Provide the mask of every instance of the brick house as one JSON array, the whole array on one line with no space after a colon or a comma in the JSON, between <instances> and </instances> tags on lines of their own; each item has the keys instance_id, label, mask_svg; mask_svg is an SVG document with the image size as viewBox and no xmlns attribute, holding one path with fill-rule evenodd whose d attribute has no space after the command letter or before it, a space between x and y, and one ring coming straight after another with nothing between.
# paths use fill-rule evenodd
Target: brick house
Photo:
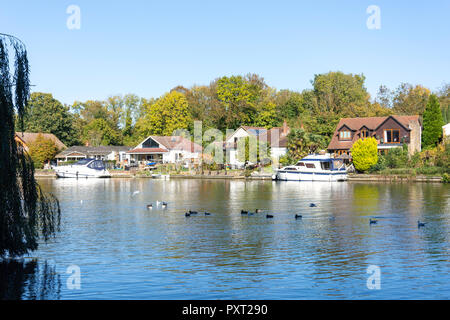
<instances>
[{"instance_id":1,"label":"brick house","mask_svg":"<svg viewBox=\"0 0 450 320\"><path fill-rule=\"evenodd\" d=\"M354 143L359 139L363 139L367 137L375 137L378 143L378 149L380 153L384 153L393 148L400 147L405 143L408 147L408 152L411 155L418 151L421 151L421 144L422 126L421 121L418 115L410 116L406 116L390 115L392 116L380 117L354 118L345 118L341 119L333 135L328 148L328 152L338 155L346 154L350 156L350 150Z\"/></svg>"}]
</instances>

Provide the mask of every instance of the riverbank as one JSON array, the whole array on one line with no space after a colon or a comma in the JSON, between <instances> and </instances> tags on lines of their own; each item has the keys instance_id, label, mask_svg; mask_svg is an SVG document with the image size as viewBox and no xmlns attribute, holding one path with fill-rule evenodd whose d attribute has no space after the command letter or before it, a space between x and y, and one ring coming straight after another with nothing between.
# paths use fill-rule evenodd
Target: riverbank
<instances>
[{"instance_id":1,"label":"riverbank","mask_svg":"<svg viewBox=\"0 0 450 320\"><path fill-rule=\"evenodd\" d=\"M429 182L438 183L442 182L442 177L436 176L418 175L414 176L403 174L392 175L370 174L349 174L349 181L380 182ZM272 180L272 174L266 173L258 174L260 173L254 173L247 177L244 172L235 171L225 174L224 171L212 171L210 172L204 172L204 174L192 174L186 173L170 174L170 179L221 179L244 180ZM135 172L115 170L111 172L111 178L153 178L148 172ZM55 178L56 176L53 170L36 170L35 177L40 178Z\"/></svg>"}]
</instances>

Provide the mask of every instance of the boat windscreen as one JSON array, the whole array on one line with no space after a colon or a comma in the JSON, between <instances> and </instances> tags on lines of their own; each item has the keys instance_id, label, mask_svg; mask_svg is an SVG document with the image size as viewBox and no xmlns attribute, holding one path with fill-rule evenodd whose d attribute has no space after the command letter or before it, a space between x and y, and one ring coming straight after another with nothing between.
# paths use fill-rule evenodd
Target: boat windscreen
<instances>
[{"instance_id":1,"label":"boat windscreen","mask_svg":"<svg viewBox=\"0 0 450 320\"><path fill-rule=\"evenodd\" d=\"M89 168L97 170L103 170L105 169L105 165L104 165L103 161L99 160L96 160L94 161L88 165Z\"/></svg>"},{"instance_id":2,"label":"boat windscreen","mask_svg":"<svg viewBox=\"0 0 450 320\"><path fill-rule=\"evenodd\" d=\"M90 159L86 158L87 159L82 159L75 163L75 165L85 165L92 161L94 159Z\"/></svg>"}]
</instances>

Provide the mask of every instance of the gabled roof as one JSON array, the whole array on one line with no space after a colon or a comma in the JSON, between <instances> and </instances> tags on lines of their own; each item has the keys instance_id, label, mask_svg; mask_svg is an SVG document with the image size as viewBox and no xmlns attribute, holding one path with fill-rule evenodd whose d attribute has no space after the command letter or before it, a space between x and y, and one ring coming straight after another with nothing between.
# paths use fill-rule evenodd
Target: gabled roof
<instances>
[{"instance_id":1,"label":"gabled roof","mask_svg":"<svg viewBox=\"0 0 450 320\"><path fill-rule=\"evenodd\" d=\"M131 147L127 146L100 146L96 147L90 146L72 146L57 155L56 158L64 158L68 156L73 153L79 153L88 156L92 156L97 155L104 156L109 155L112 151L119 152L125 152L131 149Z\"/></svg>"},{"instance_id":2,"label":"gabled roof","mask_svg":"<svg viewBox=\"0 0 450 320\"><path fill-rule=\"evenodd\" d=\"M287 147L287 136L290 130L290 129L285 122L282 127L274 127L270 129L267 129L263 127L245 126L240 127L234 132L226 138L227 141L241 128L251 135L258 137L259 140L269 143L270 147ZM224 148L232 148L233 142L228 143L224 142Z\"/></svg>"},{"instance_id":3,"label":"gabled roof","mask_svg":"<svg viewBox=\"0 0 450 320\"><path fill-rule=\"evenodd\" d=\"M21 132L16 132L16 136L21 140L28 146L34 142L39 135L40 134L46 139L52 140L55 144L58 149L62 150L67 148L67 146L58 139L54 134L48 133L41 133Z\"/></svg>"},{"instance_id":4,"label":"gabled roof","mask_svg":"<svg viewBox=\"0 0 450 320\"><path fill-rule=\"evenodd\" d=\"M354 133L352 140L339 140L338 132L344 125L353 131L358 131L365 127L371 131L375 131L389 119L391 118L404 128L409 131L409 122L417 122L421 125L420 121L420 117L417 115L410 116L406 116L390 115L392 116L378 117L350 118L342 118L337 125L337 129L333 135L328 148L330 150L335 150L350 149L355 141L359 139L358 135Z\"/></svg>"},{"instance_id":5,"label":"gabled roof","mask_svg":"<svg viewBox=\"0 0 450 320\"><path fill-rule=\"evenodd\" d=\"M154 136L152 135L143 140L140 144L144 143L146 141L151 138L156 142L163 146L167 151L172 150L177 150L190 152L195 153L195 152L202 153L202 147L188 139L181 136ZM135 147L132 151L136 149Z\"/></svg>"}]
</instances>

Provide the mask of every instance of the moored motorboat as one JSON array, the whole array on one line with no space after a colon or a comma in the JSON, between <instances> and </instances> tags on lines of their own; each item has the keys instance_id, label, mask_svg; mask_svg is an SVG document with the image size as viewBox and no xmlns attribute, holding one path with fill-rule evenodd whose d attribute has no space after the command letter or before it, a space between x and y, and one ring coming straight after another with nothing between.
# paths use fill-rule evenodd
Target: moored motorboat
<instances>
[{"instance_id":1,"label":"moored motorboat","mask_svg":"<svg viewBox=\"0 0 450 320\"><path fill-rule=\"evenodd\" d=\"M106 168L104 163L102 160L90 159L82 159L74 164L65 166L58 166L53 168L58 178L105 178L112 176Z\"/></svg>"},{"instance_id":2,"label":"moored motorboat","mask_svg":"<svg viewBox=\"0 0 450 320\"><path fill-rule=\"evenodd\" d=\"M294 165L284 167L276 171L272 178L275 180L296 181L346 181L348 178L346 167L342 159L336 158L332 158L330 154L323 155L309 155L299 161Z\"/></svg>"}]
</instances>

